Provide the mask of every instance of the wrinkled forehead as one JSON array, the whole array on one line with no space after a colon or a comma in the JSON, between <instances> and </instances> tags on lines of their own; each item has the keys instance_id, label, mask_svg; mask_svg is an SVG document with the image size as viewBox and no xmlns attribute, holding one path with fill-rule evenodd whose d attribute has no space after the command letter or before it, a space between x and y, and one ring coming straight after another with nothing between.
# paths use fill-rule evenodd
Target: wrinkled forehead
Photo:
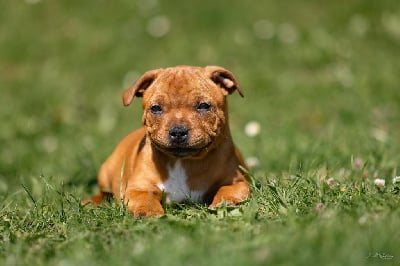
<instances>
[{"instance_id":1,"label":"wrinkled forehead","mask_svg":"<svg viewBox=\"0 0 400 266\"><path fill-rule=\"evenodd\" d=\"M212 84L211 80L205 74L203 69L199 68L191 67L190 68L186 67L176 67L174 68L168 68L164 70L156 80L155 85L165 86L174 91L182 92L183 91L189 92L198 89L205 89L211 86Z\"/></svg>"},{"instance_id":2,"label":"wrinkled forehead","mask_svg":"<svg viewBox=\"0 0 400 266\"><path fill-rule=\"evenodd\" d=\"M145 94L144 97L149 99L149 97L153 99L155 98L160 99L164 98L167 99L174 99L177 101L182 100L187 101L188 96L193 101L213 100L222 100L223 94L220 89L207 75L203 69L194 67L189 68L187 67L176 67L172 68L168 68L163 70L150 87Z\"/></svg>"}]
</instances>

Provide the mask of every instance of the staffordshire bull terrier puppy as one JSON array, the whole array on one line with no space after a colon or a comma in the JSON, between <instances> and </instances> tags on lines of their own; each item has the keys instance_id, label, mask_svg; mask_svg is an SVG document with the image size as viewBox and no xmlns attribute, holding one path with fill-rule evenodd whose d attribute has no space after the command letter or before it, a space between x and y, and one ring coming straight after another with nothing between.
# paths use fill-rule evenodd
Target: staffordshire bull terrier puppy
<instances>
[{"instance_id":1,"label":"staffordshire bull terrier puppy","mask_svg":"<svg viewBox=\"0 0 400 266\"><path fill-rule=\"evenodd\" d=\"M230 71L218 66L197 67L189 66L178 66L169 68L152 70L145 73L129 88L123 93L123 105L129 106L135 97L142 97L143 114L142 119L143 127L129 134L118 144L114 151L102 165L98 174L98 185L101 191L91 199L94 204L99 204L106 193L112 193L115 198L127 205L128 211L136 217L145 217L160 216L164 214L162 203L163 198L167 203L176 202L200 202L210 204L208 208L213 209L223 204L236 205L250 196L249 182L240 167L246 167L240 152L233 143L229 128L226 96L236 91L243 97L243 94L235 77Z\"/></svg>"}]
</instances>

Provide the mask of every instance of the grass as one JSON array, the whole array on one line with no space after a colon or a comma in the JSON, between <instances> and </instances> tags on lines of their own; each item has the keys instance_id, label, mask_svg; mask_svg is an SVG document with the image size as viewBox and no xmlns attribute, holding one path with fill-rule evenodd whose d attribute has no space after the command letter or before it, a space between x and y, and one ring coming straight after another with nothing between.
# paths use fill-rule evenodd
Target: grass
<instances>
[{"instance_id":1,"label":"grass","mask_svg":"<svg viewBox=\"0 0 400 266\"><path fill-rule=\"evenodd\" d=\"M399 77L400 10L397 1L347 1L345 5L338 2L302 1L266 1L255 4L243 1L162 2L158 1L36 1L0 2L0 223L0 265L264 265L400 265L400 238L399 183L393 184L392 179L399 175L400 106ZM221 65L233 71L241 82L246 98L230 95L231 127L235 141L245 156L259 158L259 165L251 170L253 198L237 208L221 208L212 213L203 205L169 206L165 216L159 219L135 220L122 207L112 203L96 208L82 205L80 199L95 192L95 177L100 164L124 135L140 125L140 99L127 109L122 109L121 92L145 70L178 64L203 65ZM261 124L260 135L247 137L243 128L250 120ZM373 182L377 178L386 180L385 186L379 187Z\"/></svg>"}]
</instances>

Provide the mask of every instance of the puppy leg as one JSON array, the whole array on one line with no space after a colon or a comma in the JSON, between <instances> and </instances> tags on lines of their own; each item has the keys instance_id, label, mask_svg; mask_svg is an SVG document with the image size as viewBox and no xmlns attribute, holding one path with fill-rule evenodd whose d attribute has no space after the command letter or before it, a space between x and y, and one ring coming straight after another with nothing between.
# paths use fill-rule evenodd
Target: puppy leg
<instances>
[{"instance_id":1,"label":"puppy leg","mask_svg":"<svg viewBox=\"0 0 400 266\"><path fill-rule=\"evenodd\" d=\"M101 167L99 171L97 181L99 189L99 192L91 197L90 199L82 199L82 204L92 203L94 206L98 205L102 202L104 198L108 199L112 198L111 188L111 184L108 173L107 169L107 165L105 162Z\"/></svg>"},{"instance_id":2,"label":"puppy leg","mask_svg":"<svg viewBox=\"0 0 400 266\"><path fill-rule=\"evenodd\" d=\"M155 217L163 215L164 211L161 204L162 196L162 191L145 191L131 190L127 192L127 196L125 199L125 203L128 207L128 211L136 217Z\"/></svg>"},{"instance_id":3,"label":"puppy leg","mask_svg":"<svg viewBox=\"0 0 400 266\"><path fill-rule=\"evenodd\" d=\"M223 186L219 189L214 197L209 209L214 209L222 205L222 204L231 205L236 205L248 198L250 195L250 190L249 186L246 182L242 181L244 182L239 182L231 185Z\"/></svg>"},{"instance_id":4,"label":"puppy leg","mask_svg":"<svg viewBox=\"0 0 400 266\"><path fill-rule=\"evenodd\" d=\"M103 192L100 191L100 192L95 195L93 195L90 199L84 198L81 200L81 203L85 205L90 203L96 206L100 204L102 202L103 198L104 197Z\"/></svg>"},{"instance_id":5,"label":"puppy leg","mask_svg":"<svg viewBox=\"0 0 400 266\"><path fill-rule=\"evenodd\" d=\"M100 191L100 192L95 195L94 194L91 198L91 201L93 205L99 205L102 201L104 196L102 191Z\"/></svg>"}]
</instances>

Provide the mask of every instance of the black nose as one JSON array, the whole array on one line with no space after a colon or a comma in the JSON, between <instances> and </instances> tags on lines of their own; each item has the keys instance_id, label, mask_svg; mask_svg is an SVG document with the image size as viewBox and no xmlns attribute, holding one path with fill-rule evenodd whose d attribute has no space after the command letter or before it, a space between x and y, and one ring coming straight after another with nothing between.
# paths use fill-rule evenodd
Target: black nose
<instances>
[{"instance_id":1,"label":"black nose","mask_svg":"<svg viewBox=\"0 0 400 266\"><path fill-rule=\"evenodd\" d=\"M183 143L184 142L188 139L189 133L189 131L187 127L183 126L173 126L175 127L170 128L169 133L170 140L174 143L179 144Z\"/></svg>"}]
</instances>

